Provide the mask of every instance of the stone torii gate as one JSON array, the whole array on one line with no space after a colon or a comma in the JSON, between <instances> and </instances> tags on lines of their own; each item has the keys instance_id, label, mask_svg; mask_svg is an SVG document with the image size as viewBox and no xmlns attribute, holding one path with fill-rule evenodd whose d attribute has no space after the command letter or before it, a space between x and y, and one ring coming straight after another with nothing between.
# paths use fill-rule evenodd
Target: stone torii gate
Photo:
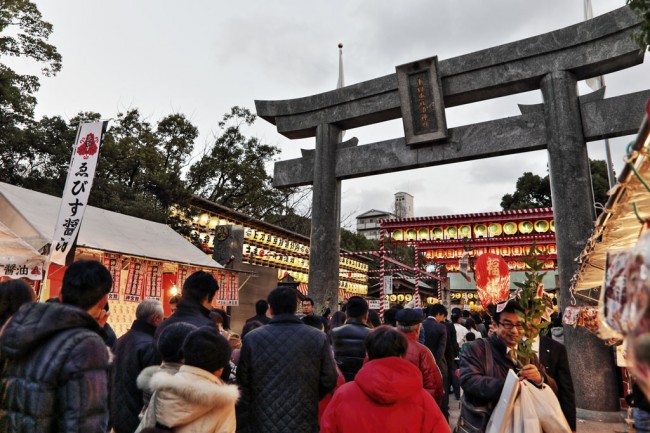
<instances>
[{"instance_id":1,"label":"stone torii gate","mask_svg":"<svg viewBox=\"0 0 650 433\"><path fill-rule=\"evenodd\" d=\"M604 89L582 97L577 95L577 82L643 63L643 53L630 37L641 24L631 10L625 7L587 21L549 33L446 60L429 59L398 67L397 73L316 95L284 101L255 101L258 115L277 126L278 132L291 139L316 137L316 151L304 151L301 158L275 163L274 185L279 188L313 184L313 199L309 289L317 304L336 303L339 272L340 182L346 179L544 149L548 151L552 200L557 237L561 303L563 310L570 302L569 283L577 268L575 260L591 234L595 215L586 142L636 133L642 118L644 101L650 98L649 90L603 100ZM616 380L611 352L599 339L583 330L564 327L576 392L576 400L582 416L588 417L598 412L616 412L619 408ZM444 125L444 108L518 93L541 88L544 104L519 107L522 115L447 129ZM341 144L341 131L394 119L404 116L406 137L362 145L355 138ZM417 127L430 126L411 117L420 108L412 93L418 85L418 96L426 95L426 104L436 121L418 140ZM404 67L414 80L419 77L425 81L404 82Z\"/></svg>"}]
</instances>

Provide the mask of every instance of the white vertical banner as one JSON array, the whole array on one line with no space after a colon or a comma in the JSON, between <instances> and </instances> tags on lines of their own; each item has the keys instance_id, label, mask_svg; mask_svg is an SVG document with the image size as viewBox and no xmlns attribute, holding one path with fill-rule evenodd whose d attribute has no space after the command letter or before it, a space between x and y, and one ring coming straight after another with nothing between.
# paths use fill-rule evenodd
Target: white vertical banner
<instances>
[{"instance_id":1,"label":"white vertical banner","mask_svg":"<svg viewBox=\"0 0 650 433\"><path fill-rule=\"evenodd\" d=\"M66 256L72 247L80 228L94 178L99 152L102 133L107 122L102 121L90 123L82 123L79 127L61 203L58 217L50 250L50 262L65 266Z\"/></svg>"},{"instance_id":2,"label":"white vertical banner","mask_svg":"<svg viewBox=\"0 0 650 433\"><path fill-rule=\"evenodd\" d=\"M393 294L393 276L391 275L385 275L384 278L384 294L387 295Z\"/></svg>"}]
</instances>

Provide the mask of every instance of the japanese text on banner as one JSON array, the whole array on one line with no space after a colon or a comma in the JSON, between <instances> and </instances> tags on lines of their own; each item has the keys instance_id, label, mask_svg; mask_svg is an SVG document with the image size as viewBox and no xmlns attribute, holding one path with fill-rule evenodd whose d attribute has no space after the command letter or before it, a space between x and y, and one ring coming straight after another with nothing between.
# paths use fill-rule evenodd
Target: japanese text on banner
<instances>
[{"instance_id":1,"label":"japanese text on banner","mask_svg":"<svg viewBox=\"0 0 650 433\"><path fill-rule=\"evenodd\" d=\"M65 260L79 231L92 185L99 153L101 136L106 122L81 123L74 147L71 161L52 242L50 260L53 263L65 265Z\"/></svg>"},{"instance_id":2,"label":"japanese text on banner","mask_svg":"<svg viewBox=\"0 0 650 433\"><path fill-rule=\"evenodd\" d=\"M133 260L132 260L129 266L126 289L125 290L125 295L124 299L127 301L138 302L142 299L142 295L144 282L145 266L143 263Z\"/></svg>"},{"instance_id":3,"label":"japanese text on banner","mask_svg":"<svg viewBox=\"0 0 650 433\"><path fill-rule=\"evenodd\" d=\"M122 256L118 254L105 253L103 258L103 262L104 266L108 269L113 279L113 285L111 290L108 295L108 300L119 300L120 286L121 281L122 261Z\"/></svg>"}]
</instances>

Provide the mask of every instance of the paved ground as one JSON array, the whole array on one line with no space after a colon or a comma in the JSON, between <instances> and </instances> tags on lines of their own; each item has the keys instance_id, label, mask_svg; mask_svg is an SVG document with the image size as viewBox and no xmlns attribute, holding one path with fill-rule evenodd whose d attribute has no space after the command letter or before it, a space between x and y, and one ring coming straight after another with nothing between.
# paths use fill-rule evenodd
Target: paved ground
<instances>
[{"instance_id":1,"label":"paved ground","mask_svg":"<svg viewBox=\"0 0 650 433\"><path fill-rule=\"evenodd\" d=\"M607 423L595 421L590 421L578 419L577 428L577 433L630 433L634 432L633 428L625 423L626 412L621 412L621 422L613 423ZM460 409L459 404L461 403L452 395L450 399L450 424L452 431L453 431L459 416Z\"/></svg>"}]
</instances>

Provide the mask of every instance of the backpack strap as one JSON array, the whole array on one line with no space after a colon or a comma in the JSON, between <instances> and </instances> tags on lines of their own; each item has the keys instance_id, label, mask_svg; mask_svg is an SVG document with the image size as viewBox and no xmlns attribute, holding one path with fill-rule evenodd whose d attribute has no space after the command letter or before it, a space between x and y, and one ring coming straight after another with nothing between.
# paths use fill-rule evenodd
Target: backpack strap
<instances>
[{"instance_id":1,"label":"backpack strap","mask_svg":"<svg viewBox=\"0 0 650 433\"><path fill-rule=\"evenodd\" d=\"M486 360L486 374L488 374L492 377L496 376L495 375L493 359L492 353L491 346L488 340L486 339L481 339L484 341L484 345Z\"/></svg>"}]
</instances>

